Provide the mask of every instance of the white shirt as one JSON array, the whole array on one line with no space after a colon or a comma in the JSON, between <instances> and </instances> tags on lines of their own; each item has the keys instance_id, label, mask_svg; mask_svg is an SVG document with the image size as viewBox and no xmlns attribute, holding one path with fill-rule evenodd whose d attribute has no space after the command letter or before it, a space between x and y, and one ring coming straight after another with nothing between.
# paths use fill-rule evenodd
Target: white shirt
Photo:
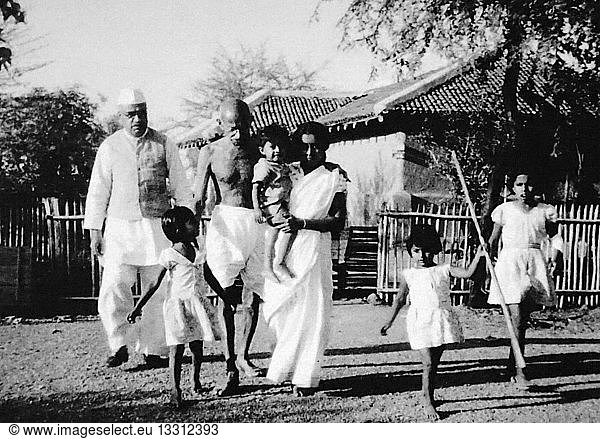
<instances>
[{"instance_id":1,"label":"white shirt","mask_svg":"<svg viewBox=\"0 0 600 439\"><path fill-rule=\"evenodd\" d=\"M158 263L158 257L163 249L171 245L162 232L159 218L142 218L139 202L139 195L136 150L138 138L131 136L123 128L107 138L99 147L92 172L86 202L84 228L100 230L106 218L106 227L104 235L106 247L103 262L139 265L153 265ZM165 147L170 190L178 205L182 205L194 210L191 188L180 160L177 147L168 140Z\"/></svg>"}]
</instances>

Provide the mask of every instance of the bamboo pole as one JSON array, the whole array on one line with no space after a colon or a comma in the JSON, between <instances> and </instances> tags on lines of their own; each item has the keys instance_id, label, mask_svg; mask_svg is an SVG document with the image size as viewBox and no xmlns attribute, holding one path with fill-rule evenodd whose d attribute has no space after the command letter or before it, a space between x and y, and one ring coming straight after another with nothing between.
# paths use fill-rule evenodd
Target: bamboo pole
<instances>
[{"instance_id":1,"label":"bamboo pole","mask_svg":"<svg viewBox=\"0 0 600 439\"><path fill-rule=\"evenodd\" d=\"M452 150L452 158L458 174L475 228L488 266L492 277L492 280L499 293L500 303L507 327L515 359L516 367L523 369L526 365L524 358L522 354L516 334L510 317L510 313L507 306L497 278L495 272L490 256L486 249L486 245L478 222L474 207L470 198L467 186L459 163L455 152Z\"/></svg>"},{"instance_id":2,"label":"bamboo pole","mask_svg":"<svg viewBox=\"0 0 600 439\"><path fill-rule=\"evenodd\" d=\"M398 273L398 251L399 235L398 231L399 221L398 219L393 219L393 230L394 230L392 242L393 248L393 269L392 267L393 273L393 284L395 289L397 289L399 284Z\"/></svg>"},{"instance_id":3,"label":"bamboo pole","mask_svg":"<svg viewBox=\"0 0 600 439\"><path fill-rule=\"evenodd\" d=\"M594 235L591 244L591 252L593 265L592 268L593 272L592 285L592 289L600 289L600 280L598 275L600 270L599 262L600 254L600 247L598 244L600 237L600 227L595 227ZM595 210L594 219L596 220L600 219L600 205L596 205Z\"/></svg>"},{"instance_id":4,"label":"bamboo pole","mask_svg":"<svg viewBox=\"0 0 600 439\"><path fill-rule=\"evenodd\" d=\"M461 233L459 233L460 239L459 244L460 254L462 254L462 267L467 268L470 264L473 258L469 253L469 225L468 221L462 221L458 224L461 228ZM461 279L461 289L465 291L467 284L466 279ZM459 211L459 213L462 213L463 208L461 204ZM460 245L462 242L462 249L460 249Z\"/></svg>"},{"instance_id":5,"label":"bamboo pole","mask_svg":"<svg viewBox=\"0 0 600 439\"><path fill-rule=\"evenodd\" d=\"M386 219L385 212L381 212L379 216L378 223L378 238L377 261L377 288L382 291L383 287L383 275L382 271L383 261L383 251L382 249L384 244L383 229L383 224Z\"/></svg>"}]
</instances>

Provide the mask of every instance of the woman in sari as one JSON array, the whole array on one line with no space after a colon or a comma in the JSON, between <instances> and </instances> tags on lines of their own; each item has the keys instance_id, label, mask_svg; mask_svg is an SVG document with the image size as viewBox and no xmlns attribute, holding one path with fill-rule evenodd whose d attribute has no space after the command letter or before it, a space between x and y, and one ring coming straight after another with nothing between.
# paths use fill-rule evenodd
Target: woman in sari
<instances>
[{"instance_id":1,"label":"woman in sari","mask_svg":"<svg viewBox=\"0 0 600 439\"><path fill-rule=\"evenodd\" d=\"M312 394L319 385L324 351L328 341L333 289L331 251L331 232L342 231L346 217L346 173L337 165L326 162L326 151L329 145L327 128L318 122L308 122L299 126L292 137L294 143L301 151L300 167L296 176L290 198L290 217L278 228L285 233L298 232L286 259L287 264L294 276L281 282L267 278L265 283L263 313L269 326L276 336L276 342L267 376L273 382L291 381L295 395L302 396Z\"/></svg>"}]
</instances>

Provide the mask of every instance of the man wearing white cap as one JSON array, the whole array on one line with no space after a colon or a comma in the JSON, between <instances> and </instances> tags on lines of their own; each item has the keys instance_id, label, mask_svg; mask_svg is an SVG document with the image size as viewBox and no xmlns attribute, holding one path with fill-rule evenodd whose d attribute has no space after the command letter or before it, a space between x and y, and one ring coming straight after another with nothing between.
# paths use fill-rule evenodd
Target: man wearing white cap
<instances>
[{"instance_id":1,"label":"man wearing white cap","mask_svg":"<svg viewBox=\"0 0 600 439\"><path fill-rule=\"evenodd\" d=\"M120 119L123 128L107 138L99 147L91 175L86 203L84 227L90 231L92 253L98 256L104 268L98 303L99 315L106 331L111 354L106 362L108 367L117 367L128 360L127 344L135 343L137 351L143 353L147 363L152 366L156 364L159 355L167 355L162 308L165 292L160 290L150 299L139 322L134 327L128 324L126 317L133 307L132 288L139 274L143 287L156 278L161 269L158 260L159 253L170 244L162 231L160 218L165 211L171 207L171 196L177 204L193 208L192 195L176 146L163 135L148 127L146 101L141 91L136 89L123 89L119 95L118 104Z\"/></svg>"}]
</instances>

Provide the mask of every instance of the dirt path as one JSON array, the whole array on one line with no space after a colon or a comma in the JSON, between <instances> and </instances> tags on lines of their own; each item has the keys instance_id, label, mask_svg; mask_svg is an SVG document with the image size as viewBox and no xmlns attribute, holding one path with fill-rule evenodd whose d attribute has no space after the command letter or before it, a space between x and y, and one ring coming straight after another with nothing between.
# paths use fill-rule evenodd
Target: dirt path
<instances>
[{"instance_id":1,"label":"dirt path","mask_svg":"<svg viewBox=\"0 0 600 439\"><path fill-rule=\"evenodd\" d=\"M137 355L119 369L107 369L103 365L107 352L100 322L96 318L86 321L7 324L0 327L0 422L28 421L179 422L421 422L425 420L419 404L420 366L417 354L409 350L401 319L385 338L378 335L378 330L390 310L386 307L344 302L334 305L332 337L326 357L322 390L312 397L293 398L289 386L274 386L262 378L242 379L242 395L221 399L210 393L193 395L189 384L190 358L184 372L185 398L191 401L182 411L165 408L167 369L144 369ZM458 307L467 340L465 344L445 352L441 364L437 397L442 403L439 409L445 422L600 422L600 328L600 310L536 316L537 327L528 331L529 344L526 355L535 388L529 392L518 391L505 382L501 374L508 348L502 317L497 311L475 311ZM202 378L209 387L222 384L225 373L218 346L207 346ZM268 366L270 338L262 321L252 351L257 365Z\"/></svg>"}]
</instances>

